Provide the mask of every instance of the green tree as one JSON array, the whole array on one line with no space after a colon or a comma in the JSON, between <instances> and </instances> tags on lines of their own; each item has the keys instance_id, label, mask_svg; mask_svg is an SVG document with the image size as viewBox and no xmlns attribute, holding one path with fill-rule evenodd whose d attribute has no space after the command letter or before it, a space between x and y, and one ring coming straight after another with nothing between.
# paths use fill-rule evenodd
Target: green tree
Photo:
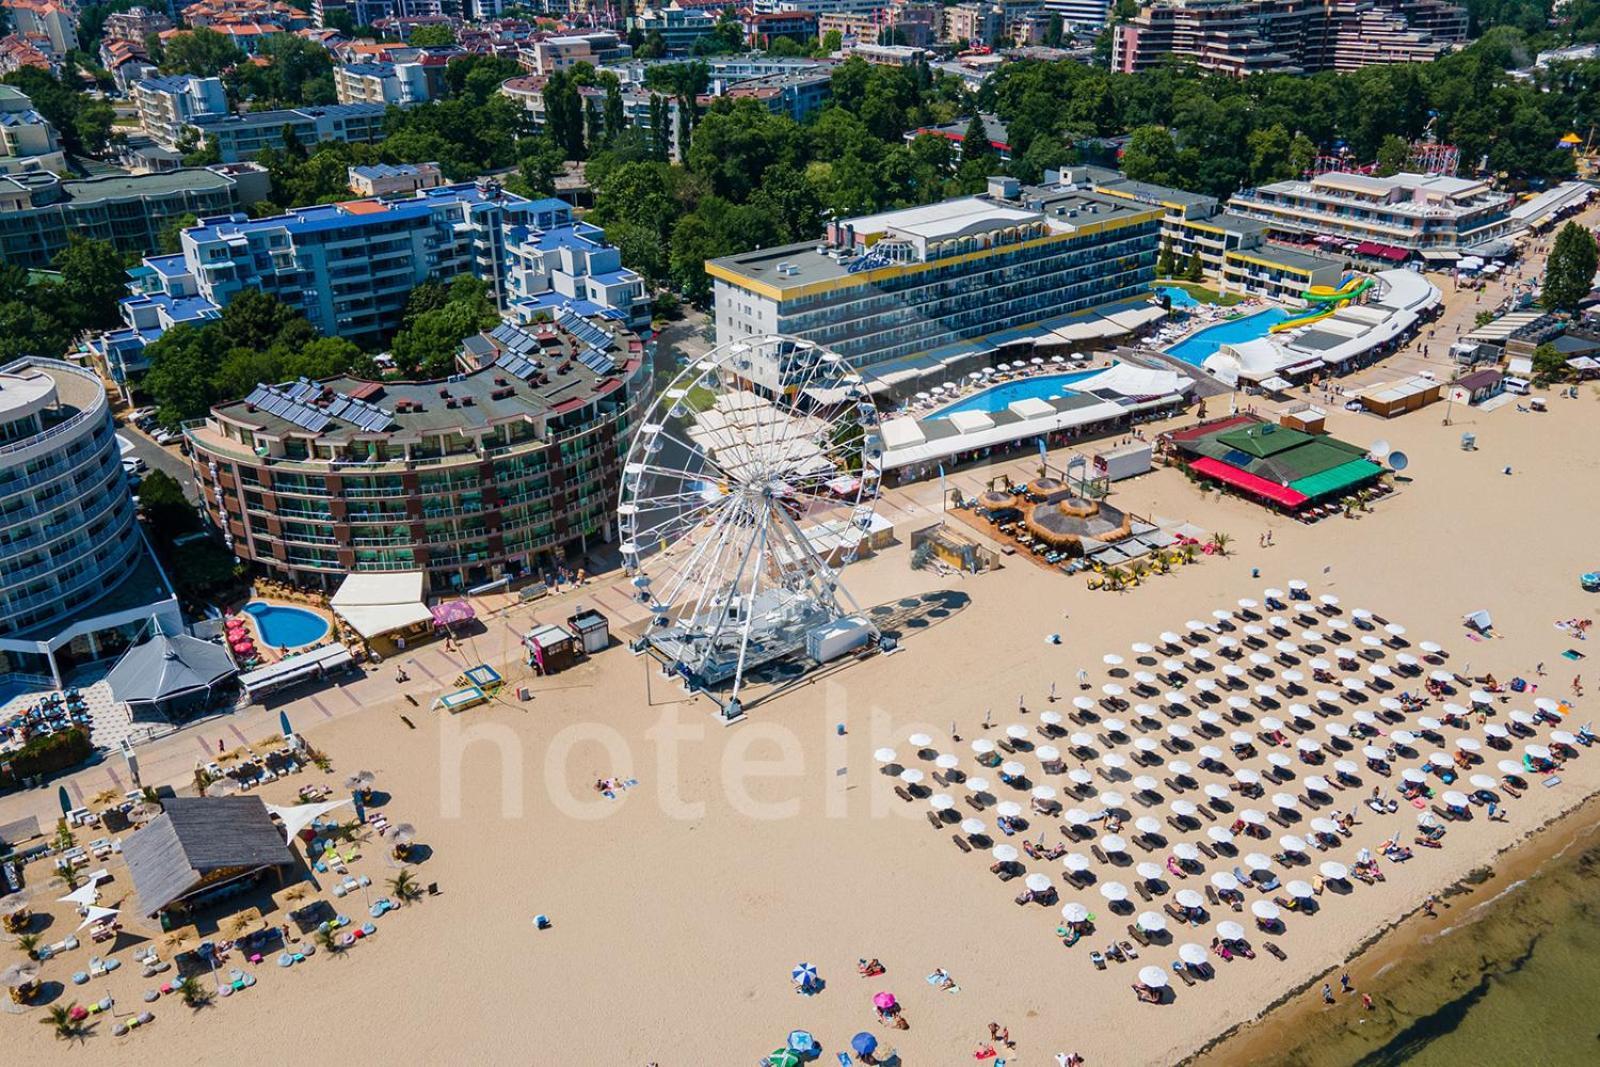
<instances>
[{"instance_id":1,"label":"green tree","mask_svg":"<svg viewBox=\"0 0 1600 1067\"><path fill-rule=\"evenodd\" d=\"M1197 248L1189 259L1185 273L1186 280L1193 282L1201 282L1204 277L1204 264Z\"/></svg>"},{"instance_id":2,"label":"green tree","mask_svg":"<svg viewBox=\"0 0 1600 1067\"><path fill-rule=\"evenodd\" d=\"M1540 300L1545 307L1552 310L1574 310L1593 288L1597 262L1600 257L1593 234L1578 222L1569 222L1558 232L1547 260Z\"/></svg>"},{"instance_id":3,"label":"green tree","mask_svg":"<svg viewBox=\"0 0 1600 1067\"><path fill-rule=\"evenodd\" d=\"M120 322L118 302L126 293L128 259L109 242L72 236L67 247L57 254L52 266L61 274L54 296L68 324L78 330L112 328Z\"/></svg>"},{"instance_id":4,"label":"green tree","mask_svg":"<svg viewBox=\"0 0 1600 1067\"><path fill-rule=\"evenodd\" d=\"M495 325L500 318L483 282L469 275L456 277L450 284L446 301L442 306L423 311L411 318L395 337L391 352L397 365L407 377L425 379L444 377L453 372L460 344L466 337Z\"/></svg>"},{"instance_id":5,"label":"green tree","mask_svg":"<svg viewBox=\"0 0 1600 1067\"><path fill-rule=\"evenodd\" d=\"M969 121L962 140L962 160L963 164L985 159L993 159L996 155L981 115L975 113Z\"/></svg>"},{"instance_id":6,"label":"green tree","mask_svg":"<svg viewBox=\"0 0 1600 1067\"><path fill-rule=\"evenodd\" d=\"M1569 373L1565 355L1552 344L1547 342L1536 347L1532 355L1532 368L1535 379L1541 383L1550 383L1564 379Z\"/></svg>"},{"instance_id":7,"label":"green tree","mask_svg":"<svg viewBox=\"0 0 1600 1067\"><path fill-rule=\"evenodd\" d=\"M177 34L167 39L164 46L162 72L169 74L187 74L203 77L217 76L244 61L245 55L225 36L207 28L198 28L191 31Z\"/></svg>"},{"instance_id":8,"label":"green tree","mask_svg":"<svg viewBox=\"0 0 1600 1067\"><path fill-rule=\"evenodd\" d=\"M1156 266L1156 274L1158 278L1172 278L1174 269L1174 259L1170 243L1167 239L1163 238L1160 244Z\"/></svg>"},{"instance_id":9,"label":"green tree","mask_svg":"<svg viewBox=\"0 0 1600 1067\"><path fill-rule=\"evenodd\" d=\"M139 487L139 502L145 516L147 527L156 546L166 551L176 538L200 528L199 516L193 504L187 499L179 482L164 471L154 469L144 477Z\"/></svg>"},{"instance_id":10,"label":"green tree","mask_svg":"<svg viewBox=\"0 0 1600 1067\"><path fill-rule=\"evenodd\" d=\"M1380 176L1390 176L1401 172L1405 167L1409 154L1409 143L1403 138L1393 133L1384 137L1378 148L1376 159L1376 173Z\"/></svg>"},{"instance_id":11,"label":"green tree","mask_svg":"<svg viewBox=\"0 0 1600 1067\"><path fill-rule=\"evenodd\" d=\"M407 43L415 47L422 48L447 47L457 43L456 33L447 25L424 25L412 30Z\"/></svg>"},{"instance_id":12,"label":"green tree","mask_svg":"<svg viewBox=\"0 0 1600 1067\"><path fill-rule=\"evenodd\" d=\"M1172 184L1175 180L1178 164L1178 153L1170 130L1163 126L1145 125L1133 130L1123 154L1122 163L1124 172L1130 179L1158 184Z\"/></svg>"},{"instance_id":13,"label":"green tree","mask_svg":"<svg viewBox=\"0 0 1600 1067\"><path fill-rule=\"evenodd\" d=\"M163 254L175 254L181 251L181 232L197 224L199 218L191 212L168 217L162 224L158 231L157 241L158 251Z\"/></svg>"},{"instance_id":14,"label":"green tree","mask_svg":"<svg viewBox=\"0 0 1600 1067\"><path fill-rule=\"evenodd\" d=\"M44 1025L50 1026L58 1040L71 1040L83 1037L83 1026L75 1017L75 1012L78 1006L75 1001L64 1005L56 1004L48 1007L44 1016L38 1021Z\"/></svg>"}]
</instances>

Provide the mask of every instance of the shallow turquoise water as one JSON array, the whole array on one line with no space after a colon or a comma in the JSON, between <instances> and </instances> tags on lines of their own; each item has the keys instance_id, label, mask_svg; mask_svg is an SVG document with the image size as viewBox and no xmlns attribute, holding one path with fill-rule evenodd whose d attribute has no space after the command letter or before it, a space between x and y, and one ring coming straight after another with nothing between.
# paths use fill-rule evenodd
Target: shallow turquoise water
<instances>
[{"instance_id":1,"label":"shallow turquoise water","mask_svg":"<svg viewBox=\"0 0 1600 1067\"><path fill-rule=\"evenodd\" d=\"M1254 340L1268 335L1271 327L1292 317L1291 313L1281 308L1271 307L1257 313L1217 324L1199 331L1168 349L1166 353L1190 365L1199 366L1222 345Z\"/></svg>"},{"instance_id":2,"label":"shallow turquoise water","mask_svg":"<svg viewBox=\"0 0 1600 1067\"><path fill-rule=\"evenodd\" d=\"M1005 410L1010 404L1028 398L1052 399L1071 395L1072 391L1066 387L1097 374L1103 373L1103 368L1087 371L1025 378L991 387L930 414L928 418L939 418L960 412L975 411L992 413Z\"/></svg>"},{"instance_id":3,"label":"shallow turquoise water","mask_svg":"<svg viewBox=\"0 0 1600 1067\"><path fill-rule=\"evenodd\" d=\"M320 615L303 609L252 602L244 609L256 620L264 644L278 648L297 648L321 640L331 630L328 622Z\"/></svg>"}]
</instances>

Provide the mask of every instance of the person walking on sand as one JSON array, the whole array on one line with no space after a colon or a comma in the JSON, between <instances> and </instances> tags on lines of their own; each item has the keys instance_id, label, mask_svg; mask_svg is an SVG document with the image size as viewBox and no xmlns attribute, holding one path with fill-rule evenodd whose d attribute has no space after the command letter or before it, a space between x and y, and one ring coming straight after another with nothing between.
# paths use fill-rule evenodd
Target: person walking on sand
<instances>
[{"instance_id":1,"label":"person walking on sand","mask_svg":"<svg viewBox=\"0 0 1600 1067\"><path fill-rule=\"evenodd\" d=\"M1347 971L1341 974L1340 980L1342 993L1347 994L1353 992L1353 985Z\"/></svg>"},{"instance_id":2,"label":"person walking on sand","mask_svg":"<svg viewBox=\"0 0 1600 1067\"><path fill-rule=\"evenodd\" d=\"M1581 698L1583 695L1583 691L1580 674L1575 676L1572 683L1572 690L1574 697Z\"/></svg>"},{"instance_id":3,"label":"person walking on sand","mask_svg":"<svg viewBox=\"0 0 1600 1067\"><path fill-rule=\"evenodd\" d=\"M1057 701L1056 682L1051 681L1048 697L1048 702L1053 703Z\"/></svg>"},{"instance_id":4,"label":"person walking on sand","mask_svg":"<svg viewBox=\"0 0 1600 1067\"><path fill-rule=\"evenodd\" d=\"M1090 687L1088 674L1085 668L1080 667L1076 674L1077 681L1081 690L1086 690Z\"/></svg>"},{"instance_id":5,"label":"person walking on sand","mask_svg":"<svg viewBox=\"0 0 1600 1067\"><path fill-rule=\"evenodd\" d=\"M1333 1005L1335 999L1331 987L1328 983L1324 983L1321 990L1321 994L1325 1004Z\"/></svg>"},{"instance_id":6,"label":"person walking on sand","mask_svg":"<svg viewBox=\"0 0 1600 1067\"><path fill-rule=\"evenodd\" d=\"M1436 898L1431 894L1424 899L1422 906L1423 911L1430 917L1437 917L1436 906Z\"/></svg>"}]
</instances>

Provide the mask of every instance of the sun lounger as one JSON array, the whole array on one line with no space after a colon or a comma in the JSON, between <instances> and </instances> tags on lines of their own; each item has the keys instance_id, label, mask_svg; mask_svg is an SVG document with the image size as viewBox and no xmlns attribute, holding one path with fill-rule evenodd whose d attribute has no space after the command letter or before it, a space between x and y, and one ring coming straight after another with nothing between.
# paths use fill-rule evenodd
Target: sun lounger
<instances>
[{"instance_id":1,"label":"sun lounger","mask_svg":"<svg viewBox=\"0 0 1600 1067\"><path fill-rule=\"evenodd\" d=\"M1210 844L1203 842L1196 842L1196 847L1205 855L1209 858L1213 859L1217 859L1217 854Z\"/></svg>"},{"instance_id":2,"label":"sun lounger","mask_svg":"<svg viewBox=\"0 0 1600 1067\"><path fill-rule=\"evenodd\" d=\"M904 786L896 785L893 791L905 802L912 802L914 798Z\"/></svg>"},{"instance_id":3,"label":"sun lounger","mask_svg":"<svg viewBox=\"0 0 1600 1067\"><path fill-rule=\"evenodd\" d=\"M960 833L952 835L952 839L958 848L965 853L971 853L972 847Z\"/></svg>"},{"instance_id":4,"label":"sun lounger","mask_svg":"<svg viewBox=\"0 0 1600 1067\"><path fill-rule=\"evenodd\" d=\"M1280 827L1285 828L1289 828L1292 823L1277 812L1267 812L1267 818Z\"/></svg>"},{"instance_id":5,"label":"sun lounger","mask_svg":"<svg viewBox=\"0 0 1600 1067\"><path fill-rule=\"evenodd\" d=\"M967 795L962 798L966 804L976 811L980 812L984 811L983 804L971 795ZM901 791L899 786L896 791Z\"/></svg>"},{"instance_id":6,"label":"sun lounger","mask_svg":"<svg viewBox=\"0 0 1600 1067\"><path fill-rule=\"evenodd\" d=\"M925 814L932 827L936 830L942 830L944 825L936 813L930 811Z\"/></svg>"},{"instance_id":7,"label":"sun lounger","mask_svg":"<svg viewBox=\"0 0 1600 1067\"><path fill-rule=\"evenodd\" d=\"M1102 863L1110 862L1101 847L1098 843L1092 846L1091 850L1096 859Z\"/></svg>"},{"instance_id":8,"label":"sun lounger","mask_svg":"<svg viewBox=\"0 0 1600 1067\"><path fill-rule=\"evenodd\" d=\"M1205 893L1207 901L1214 906L1220 906L1221 901L1214 886L1208 884L1205 888Z\"/></svg>"},{"instance_id":9,"label":"sun lounger","mask_svg":"<svg viewBox=\"0 0 1600 1067\"><path fill-rule=\"evenodd\" d=\"M1267 941L1263 943L1265 950L1281 961L1286 961L1286 955L1278 945L1273 942Z\"/></svg>"},{"instance_id":10,"label":"sun lounger","mask_svg":"<svg viewBox=\"0 0 1600 1067\"><path fill-rule=\"evenodd\" d=\"M1169 789L1175 793L1184 793L1184 788L1171 777L1163 778L1164 783Z\"/></svg>"},{"instance_id":11,"label":"sun lounger","mask_svg":"<svg viewBox=\"0 0 1600 1067\"><path fill-rule=\"evenodd\" d=\"M995 741L997 746L1008 753L1015 754L1016 748L1011 742L1004 738L1000 738Z\"/></svg>"},{"instance_id":12,"label":"sun lounger","mask_svg":"<svg viewBox=\"0 0 1600 1067\"><path fill-rule=\"evenodd\" d=\"M1147 935L1134 924L1128 924L1127 929L1130 935L1143 947L1149 947L1149 941Z\"/></svg>"}]
</instances>

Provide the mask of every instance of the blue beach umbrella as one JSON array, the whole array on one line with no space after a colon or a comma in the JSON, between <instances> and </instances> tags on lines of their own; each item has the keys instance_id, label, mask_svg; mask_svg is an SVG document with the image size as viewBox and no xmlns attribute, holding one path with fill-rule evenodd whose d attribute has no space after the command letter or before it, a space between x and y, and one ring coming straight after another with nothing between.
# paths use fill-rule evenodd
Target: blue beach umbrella
<instances>
[{"instance_id":1,"label":"blue beach umbrella","mask_svg":"<svg viewBox=\"0 0 1600 1067\"><path fill-rule=\"evenodd\" d=\"M818 979L818 972L816 966L805 961L796 965L790 974L792 979L796 984L807 986L815 984Z\"/></svg>"},{"instance_id":2,"label":"blue beach umbrella","mask_svg":"<svg viewBox=\"0 0 1600 1067\"><path fill-rule=\"evenodd\" d=\"M70 813L73 807L68 791L64 784L58 788L58 801L63 815Z\"/></svg>"},{"instance_id":3,"label":"blue beach umbrella","mask_svg":"<svg viewBox=\"0 0 1600 1067\"><path fill-rule=\"evenodd\" d=\"M286 711L280 711L279 720L281 733L287 736L294 732Z\"/></svg>"},{"instance_id":4,"label":"blue beach umbrella","mask_svg":"<svg viewBox=\"0 0 1600 1067\"><path fill-rule=\"evenodd\" d=\"M812 1034L803 1030L797 1030L790 1033L787 1040L787 1048L802 1055L815 1055L819 1049L816 1041Z\"/></svg>"},{"instance_id":5,"label":"blue beach umbrella","mask_svg":"<svg viewBox=\"0 0 1600 1067\"><path fill-rule=\"evenodd\" d=\"M851 1046L857 1055L866 1056L874 1052L878 1044L877 1038L869 1032L859 1032L851 1040Z\"/></svg>"}]
</instances>

